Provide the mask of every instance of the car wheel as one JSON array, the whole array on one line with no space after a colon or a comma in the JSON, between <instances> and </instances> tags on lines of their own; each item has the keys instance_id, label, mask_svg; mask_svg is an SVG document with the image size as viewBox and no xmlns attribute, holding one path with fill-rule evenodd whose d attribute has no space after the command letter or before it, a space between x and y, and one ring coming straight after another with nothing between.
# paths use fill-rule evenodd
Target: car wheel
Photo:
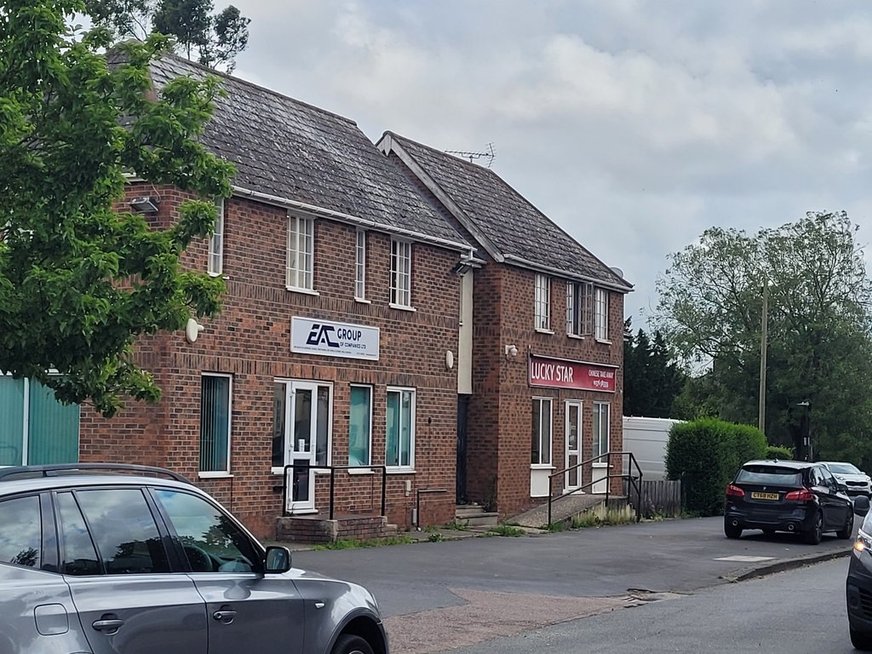
<instances>
[{"instance_id":1,"label":"car wheel","mask_svg":"<svg viewBox=\"0 0 872 654\"><path fill-rule=\"evenodd\" d=\"M724 526L724 530L725 536L729 539L739 539L743 531L741 527L733 525L725 521Z\"/></svg>"},{"instance_id":2,"label":"car wheel","mask_svg":"<svg viewBox=\"0 0 872 654\"><path fill-rule=\"evenodd\" d=\"M867 651L872 650L872 633L860 631L850 628L850 636L852 644L856 650Z\"/></svg>"},{"instance_id":3,"label":"car wheel","mask_svg":"<svg viewBox=\"0 0 872 654\"><path fill-rule=\"evenodd\" d=\"M814 526L803 534L804 541L808 544L815 545L819 544L822 540L823 522L823 518L821 512L818 512L815 521Z\"/></svg>"},{"instance_id":4,"label":"car wheel","mask_svg":"<svg viewBox=\"0 0 872 654\"><path fill-rule=\"evenodd\" d=\"M330 654L374 654L373 650L369 643L364 639L358 636L349 634L342 634L338 639Z\"/></svg>"},{"instance_id":5,"label":"car wheel","mask_svg":"<svg viewBox=\"0 0 872 654\"><path fill-rule=\"evenodd\" d=\"M838 538L843 539L850 539L852 535L853 530L853 526L854 520L853 513L849 513L845 526L840 530L836 532Z\"/></svg>"}]
</instances>

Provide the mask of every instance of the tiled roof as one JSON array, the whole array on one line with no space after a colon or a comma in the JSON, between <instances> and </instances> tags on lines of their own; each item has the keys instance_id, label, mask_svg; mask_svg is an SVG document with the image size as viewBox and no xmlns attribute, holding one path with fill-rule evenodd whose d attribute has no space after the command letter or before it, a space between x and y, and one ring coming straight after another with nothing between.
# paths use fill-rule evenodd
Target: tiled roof
<instances>
[{"instance_id":1,"label":"tiled roof","mask_svg":"<svg viewBox=\"0 0 872 654\"><path fill-rule=\"evenodd\" d=\"M212 152L234 163L237 171L233 184L246 190L316 207L371 223L390 232L425 236L424 240L442 241L468 248L465 240L438 212L394 165L390 164L353 121L287 97L237 78L210 70L176 56L167 55L151 63L152 80L159 90L172 78L183 76L201 79L210 74L218 77L227 95L216 99L214 116L207 125L201 140Z\"/></svg>"},{"instance_id":2,"label":"tiled roof","mask_svg":"<svg viewBox=\"0 0 872 654\"><path fill-rule=\"evenodd\" d=\"M458 218L474 235L487 240L482 245L498 258L502 258L508 263L534 268L539 267L565 273L569 277L597 281L628 292L633 286L618 275L541 212L491 170L410 140L391 132L386 132L383 141L389 138L396 153L396 145L408 155L454 204L462 213Z\"/></svg>"}]
</instances>

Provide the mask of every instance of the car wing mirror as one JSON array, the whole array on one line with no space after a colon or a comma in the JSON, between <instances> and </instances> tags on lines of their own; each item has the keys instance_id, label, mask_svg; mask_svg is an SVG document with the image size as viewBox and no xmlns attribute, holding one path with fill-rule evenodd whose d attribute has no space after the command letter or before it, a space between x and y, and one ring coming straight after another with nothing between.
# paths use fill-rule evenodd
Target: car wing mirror
<instances>
[{"instance_id":1,"label":"car wing mirror","mask_svg":"<svg viewBox=\"0 0 872 654\"><path fill-rule=\"evenodd\" d=\"M853 509L854 513L861 516L865 516L869 512L870 506L870 501L868 497L861 495L854 498L853 503Z\"/></svg>"},{"instance_id":2,"label":"car wing mirror","mask_svg":"<svg viewBox=\"0 0 872 654\"><path fill-rule=\"evenodd\" d=\"M285 546L269 546L266 550L264 561L264 572L270 574L279 574L287 572L291 569L291 553Z\"/></svg>"}]
</instances>

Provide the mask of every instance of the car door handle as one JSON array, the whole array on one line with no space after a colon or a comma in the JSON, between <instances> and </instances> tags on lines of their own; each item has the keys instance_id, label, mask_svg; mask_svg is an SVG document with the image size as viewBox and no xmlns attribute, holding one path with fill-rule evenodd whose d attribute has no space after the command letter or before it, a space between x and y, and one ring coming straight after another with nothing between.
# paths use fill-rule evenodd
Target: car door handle
<instances>
[{"instance_id":1,"label":"car door handle","mask_svg":"<svg viewBox=\"0 0 872 654\"><path fill-rule=\"evenodd\" d=\"M124 623L124 621L120 619L101 619L92 623L92 626L95 630L109 633L110 635L116 632Z\"/></svg>"},{"instance_id":2,"label":"car door handle","mask_svg":"<svg viewBox=\"0 0 872 654\"><path fill-rule=\"evenodd\" d=\"M228 624L232 623L237 614L236 610L223 609L215 611L212 615L213 619L223 623Z\"/></svg>"}]
</instances>

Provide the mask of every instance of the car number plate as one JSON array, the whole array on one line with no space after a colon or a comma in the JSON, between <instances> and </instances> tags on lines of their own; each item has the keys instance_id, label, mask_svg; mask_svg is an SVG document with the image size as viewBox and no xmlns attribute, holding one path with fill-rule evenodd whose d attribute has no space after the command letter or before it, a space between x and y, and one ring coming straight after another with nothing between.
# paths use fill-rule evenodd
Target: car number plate
<instances>
[{"instance_id":1,"label":"car number plate","mask_svg":"<svg viewBox=\"0 0 872 654\"><path fill-rule=\"evenodd\" d=\"M767 500L771 500L770 501L779 499L779 493L757 492L751 492L751 499Z\"/></svg>"}]
</instances>

